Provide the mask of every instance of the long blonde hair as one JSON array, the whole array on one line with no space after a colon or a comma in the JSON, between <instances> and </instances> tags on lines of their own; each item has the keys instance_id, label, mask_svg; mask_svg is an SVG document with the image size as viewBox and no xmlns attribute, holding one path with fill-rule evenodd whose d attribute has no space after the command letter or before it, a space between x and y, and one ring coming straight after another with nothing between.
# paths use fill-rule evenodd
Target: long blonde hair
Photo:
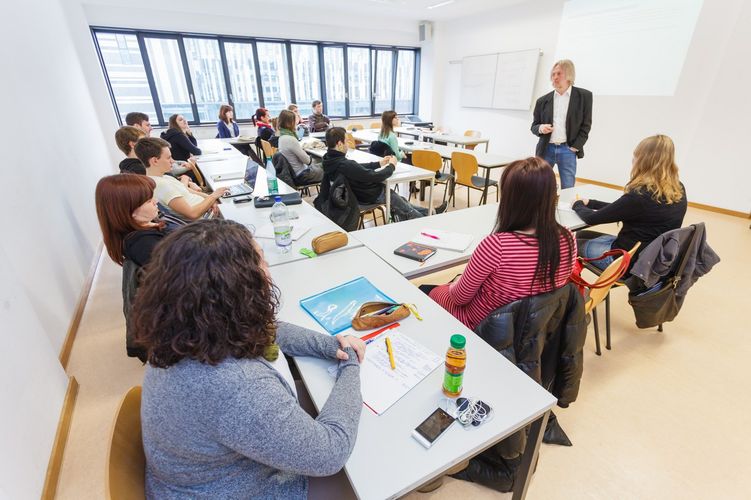
<instances>
[{"instance_id":1,"label":"long blonde hair","mask_svg":"<svg viewBox=\"0 0 751 500\"><path fill-rule=\"evenodd\" d=\"M660 134L643 139L634 150L634 157L630 180L625 187L625 192L633 192L643 190L651 194L652 198L657 202L670 204L678 202L683 198L683 194L678 175L678 168L674 161L675 149L673 141L667 136Z\"/></svg>"}]
</instances>

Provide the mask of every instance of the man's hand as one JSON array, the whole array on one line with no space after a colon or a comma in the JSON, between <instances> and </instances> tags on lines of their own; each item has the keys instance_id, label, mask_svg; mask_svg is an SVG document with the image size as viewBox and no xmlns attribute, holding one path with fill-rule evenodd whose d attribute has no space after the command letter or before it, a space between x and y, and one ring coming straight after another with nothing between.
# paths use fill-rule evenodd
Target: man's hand
<instances>
[{"instance_id":1,"label":"man's hand","mask_svg":"<svg viewBox=\"0 0 751 500\"><path fill-rule=\"evenodd\" d=\"M363 360L365 355L366 345L360 338L348 335L341 335L336 335L336 337L339 342L341 348L337 350L336 355L337 359L344 360L349 359L347 353L343 350L347 347L351 347L356 353L360 364Z\"/></svg>"},{"instance_id":2,"label":"man's hand","mask_svg":"<svg viewBox=\"0 0 751 500\"><path fill-rule=\"evenodd\" d=\"M542 134L548 134L552 133L554 127L550 124L541 124L539 127L539 133Z\"/></svg>"},{"instance_id":3,"label":"man's hand","mask_svg":"<svg viewBox=\"0 0 751 500\"><path fill-rule=\"evenodd\" d=\"M210 196L214 198L214 199L218 199L222 197L225 193L229 191L230 190L226 187L221 187L214 190L214 191Z\"/></svg>"},{"instance_id":4,"label":"man's hand","mask_svg":"<svg viewBox=\"0 0 751 500\"><path fill-rule=\"evenodd\" d=\"M191 179L186 175L181 175L179 178L180 181L184 186L189 187L190 187Z\"/></svg>"},{"instance_id":5,"label":"man's hand","mask_svg":"<svg viewBox=\"0 0 751 500\"><path fill-rule=\"evenodd\" d=\"M379 163L382 167L385 166L390 163L390 160L391 156L386 156L379 160Z\"/></svg>"},{"instance_id":6,"label":"man's hand","mask_svg":"<svg viewBox=\"0 0 751 500\"><path fill-rule=\"evenodd\" d=\"M395 166L396 166L398 161L396 157L397 156L389 156L389 163Z\"/></svg>"},{"instance_id":7,"label":"man's hand","mask_svg":"<svg viewBox=\"0 0 751 500\"><path fill-rule=\"evenodd\" d=\"M578 151L578 149L573 147L569 147L569 148L572 152L577 153Z\"/></svg>"}]
</instances>

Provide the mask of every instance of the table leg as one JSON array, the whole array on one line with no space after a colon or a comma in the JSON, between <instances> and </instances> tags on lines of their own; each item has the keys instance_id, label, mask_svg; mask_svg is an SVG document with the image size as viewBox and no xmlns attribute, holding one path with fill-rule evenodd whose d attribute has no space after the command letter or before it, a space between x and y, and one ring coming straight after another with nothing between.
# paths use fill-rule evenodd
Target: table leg
<instances>
[{"instance_id":1,"label":"table leg","mask_svg":"<svg viewBox=\"0 0 751 500\"><path fill-rule=\"evenodd\" d=\"M435 176L433 176L430 180L430 190L428 199L429 209L428 215L432 215L434 214L433 199L435 180Z\"/></svg>"},{"instance_id":2,"label":"table leg","mask_svg":"<svg viewBox=\"0 0 751 500\"><path fill-rule=\"evenodd\" d=\"M386 219L387 223L391 222L391 212L390 208L391 202L391 194L390 196L391 189L391 185L388 181L387 183L386 181L385 203L386 207Z\"/></svg>"},{"instance_id":3,"label":"table leg","mask_svg":"<svg viewBox=\"0 0 751 500\"><path fill-rule=\"evenodd\" d=\"M486 152L490 151L489 150L489 141L485 143L486 145Z\"/></svg>"},{"instance_id":4,"label":"table leg","mask_svg":"<svg viewBox=\"0 0 751 500\"><path fill-rule=\"evenodd\" d=\"M539 449L549 416L551 410L549 410L536 420L532 422L528 436L526 445L518 471L515 479L512 500L520 500L525 499L532 473L536 465Z\"/></svg>"}]
</instances>

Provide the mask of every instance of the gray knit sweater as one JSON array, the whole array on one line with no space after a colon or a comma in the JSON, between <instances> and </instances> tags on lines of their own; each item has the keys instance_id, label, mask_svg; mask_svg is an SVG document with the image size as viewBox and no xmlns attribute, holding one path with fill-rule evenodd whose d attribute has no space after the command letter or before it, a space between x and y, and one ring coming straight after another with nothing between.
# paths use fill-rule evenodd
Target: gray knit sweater
<instances>
[{"instance_id":1,"label":"gray knit sweater","mask_svg":"<svg viewBox=\"0 0 751 500\"><path fill-rule=\"evenodd\" d=\"M170 499L185 498L227 498L302 499L307 497L308 482L306 476L325 476L334 474L343 467L354 446L362 405L357 355L348 347L349 360L340 362L337 380L327 401L315 420L300 407L284 377L264 359L225 359L215 367L186 359L165 369L148 366L144 377L141 412L144 448L146 456L146 498ZM279 322L277 342L284 353L295 356L311 356L333 359L339 344L335 338L292 325Z\"/></svg>"}]
</instances>

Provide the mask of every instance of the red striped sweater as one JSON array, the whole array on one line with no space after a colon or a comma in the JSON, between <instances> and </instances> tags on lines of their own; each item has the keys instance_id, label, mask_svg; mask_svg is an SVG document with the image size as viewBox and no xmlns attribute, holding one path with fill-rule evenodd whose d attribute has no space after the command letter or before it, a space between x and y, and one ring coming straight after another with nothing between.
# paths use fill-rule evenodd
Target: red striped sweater
<instances>
[{"instance_id":1,"label":"red striped sweater","mask_svg":"<svg viewBox=\"0 0 751 500\"><path fill-rule=\"evenodd\" d=\"M573 264L576 254L576 243L573 239L573 250L567 259L567 245L563 236L560 241L561 261L556 276L554 288L548 287L542 288L539 283L532 284L538 257L537 239L532 236L505 232L492 234L484 238L473 253L465 270L460 279L454 283L436 287L430 293L430 297L447 310L469 328L473 329L491 312L501 306L522 298L547 292L566 284L572 271Z\"/></svg>"}]
</instances>

